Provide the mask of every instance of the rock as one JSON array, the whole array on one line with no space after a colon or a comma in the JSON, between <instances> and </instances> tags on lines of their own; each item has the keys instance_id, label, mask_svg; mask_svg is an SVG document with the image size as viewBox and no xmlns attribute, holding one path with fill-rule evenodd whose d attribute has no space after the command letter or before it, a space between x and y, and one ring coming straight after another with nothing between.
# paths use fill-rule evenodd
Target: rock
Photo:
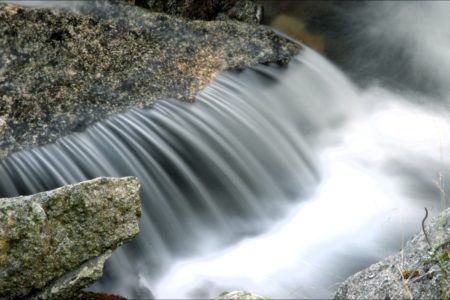
<instances>
[{"instance_id":1,"label":"rock","mask_svg":"<svg viewBox=\"0 0 450 300\"><path fill-rule=\"evenodd\" d=\"M242 291L233 291L231 292L224 292L219 295L214 299L221 300L235 300L233 299L240 300L261 300L268 299L248 292Z\"/></svg>"},{"instance_id":2,"label":"rock","mask_svg":"<svg viewBox=\"0 0 450 300\"><path fill-rule=\"evenodd\" d=\"M102 276L103 266L105 262L111 255L113 251L109 250L103 254L80 265L81 266L59 278L54 282L53 282L41 292L39 292L34 298L41 299L59 299L76 298L79 294L80 298L85 298L82 289L89 286Z\"/></svg>"},{"instance_id":3,"label":"rock","mask_svg":"<svg viewBox=\"0 0 450 300\"><path fill-rule=\"evenodd\" d=\"M278 36L270 28L234 21L221 21L213 22L184 20L164 14L156 13L124 3L113 5L107 2L86 2L75 10L24 8L8 4L0 4L0 117L8 121L8 125L0 142L0 159L14 152L54 142L59 138L71 133L83 130L88 126L109 116L136 107L141 108L151 106L157 99L170 98L193 100L196 93L206 85L221 71L227 69L242 69L255 64L280 63L284 64L300 50L299 46Z\"/></svg>"},{"instance_id":4,"label":"rock","mask_svg":"<svg viewBox=\"0 0 450 300\"><path fill-rule=\"evenodd\" d=\"M127 177L122 179L100 178L29 196L0 199L0 299L32 298L39 299L67 299L79 297L81 289L89 286L102 275L102 268L105 261L114 249L136 236L139 231L138 222L141 212L139 196L139 183L136 177Z\"/></svg>"},{"instance_id":5,"label":"rock","mask_svg":"<svg viewBox=\"0 0 450 300\"><path fill-rule=\"evenodd\" d=\"M136 5L150 9L151 11L164 13L189 19L204 20L237 20L250 23L258 23L261 21L260 10L261 9L254 1L248 0L213 0L209 1L201 0L131 0L130 2Z\"/></svg>"},{"instance_id":6,"label":"rock","mask_svg":"<svg viewBox=\"0 0 450 300\"><path fill-rule=\"evenodd\" d=\"M126 300L128 299L121 296L103 293L87 292L82 292L79 297L80 299L85 300ZM155 299L153 298L144 298L147 299Z\"/></svg>"},{"instance_id":7,"label":"rock","mask_svg":"<svg viewBox=\"0 0 450 300\"><path fill-rule=\"evenodd\" d=\"M426 228L427 233L432 249L429 245L423 233L417 234L413 239L406 243L405 247L399 252L346 279L338 289L334 297L336 299L449 299L450 293L450 209L447 209L436 218L430 221Z\"/></svg>"}]
</instances>

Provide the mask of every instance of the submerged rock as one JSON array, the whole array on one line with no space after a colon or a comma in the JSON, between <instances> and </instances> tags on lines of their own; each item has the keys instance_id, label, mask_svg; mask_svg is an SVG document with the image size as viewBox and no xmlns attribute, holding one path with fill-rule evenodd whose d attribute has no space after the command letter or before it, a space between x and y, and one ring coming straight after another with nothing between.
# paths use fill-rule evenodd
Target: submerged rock
<instances>
[{"instance_id":1,"label":"submerged rock","mask_svg":"<svg viewBox=\"0 0 450 300\"><path fill-rule=\"evenodd\" d=\"M139 183L136 177L127 177L122 179L100 178L29 196L0 199L0 298L11 299L27 297L41 299L68 299L80 296L80 290L90 285L102 275L103 264L114 249L136 236L139 231L138 222L141 212L139 196Z\"/></svg>"},{"instance_id":2,"label":"submerged rock","mask_svg":"<svg viewBox=\"0 0 450 300\"><path fill-rule=\"evenodd\" d=\"M191 21L157 13L121 2L113 5L103 1L86 1L74 10L25 8L7 4L0 4L0 116L7 124L0 142L0 159L14 152L54 142L60 137L82 130L88 126L109 116L136 107L141 108L151 106L157 99L170 98L193 100L196 93L206 85L221 71L227 69L242 69L252 65L264 63L287 63L292 55L299 51L299 46L278 36L270 28L234 21Z\"/></svg>"},{"instance_id":3,"label":"submerged rock","mask_svg":"<svg viewBox=\"0 0 450 300\"><path fill-rule=\"evenodd\" d=\"M387 258L352 276L343 282L335 295L334 299L448 299L450 295L450 209L448 209L426 224L427 238L422 231L409 241L400 252Z\"/></svg>"},{"instance_id":4,"label":"submerged rock","mask_svg":"<svg viewBox=\"0 0 450 300\"><path fill-rule=\"evenodd\" d=\"M268 299L248 292L242 291L233 291L231 292L224 292L215 298L217 300L261 300Z\"/></svg>"}]
</instances>

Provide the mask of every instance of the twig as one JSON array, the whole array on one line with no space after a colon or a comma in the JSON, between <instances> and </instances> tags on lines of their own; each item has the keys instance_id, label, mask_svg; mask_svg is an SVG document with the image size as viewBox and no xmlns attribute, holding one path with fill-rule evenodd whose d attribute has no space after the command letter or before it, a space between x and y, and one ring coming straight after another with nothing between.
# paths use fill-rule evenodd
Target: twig
<instances>
[{"instance_id":1,"label":"twig","mask_svg":"<svg viewBox=\"0 0 450 300\"><path fill-rule=\"evenodd\" d=\"M430 250L432 250L432 247L428 237L428 235L425 229L425 222L428 217L428 211L426 207L424 208L425 210L425 215L422 221L422 229L426 240L429 246Z\"/></svg>"}]
</instances>

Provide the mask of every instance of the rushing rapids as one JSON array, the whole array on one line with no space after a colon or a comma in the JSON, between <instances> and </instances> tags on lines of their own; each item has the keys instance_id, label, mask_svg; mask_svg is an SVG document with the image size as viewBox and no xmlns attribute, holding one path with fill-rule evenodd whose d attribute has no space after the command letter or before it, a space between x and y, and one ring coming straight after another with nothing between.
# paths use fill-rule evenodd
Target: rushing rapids
<instances>
[{"instance_id":1,"label":"rushing rapids","mask_svg":"<svg viewBox=\"0 0 450 300\"><path fill-rule=\"evenodd\" d=\"M450 62L449 48L413 43L415 36L404 34L403 27L397 27L382 48L407 40L413 66L430 74L430 86L440 86L439 102L428 96L390 91L378 86L359 89L339 70L324 58L307 48L286 67L260 66L238 73L225 73L198 95L197 101L193 104L161 99L149 110L133 110L96 125L84 132L63 138L55 144L13 155L0 163L0 197L34 193L99 176L138 176L142 184L143 213L140 236L132 243L118 250L107 264L104 277L94 288L134 298L154 295L161 298L207 298L226 290L248 290L273 298L328 298L345 277L400 248L404 239L419 230L424 206L435 212L445 206L447 155L450 138L450 124L446 108L446 86L442 83L445 66ZM395 9L403 13L407 24L411 24L410 13L414 8L397 5L379 4L378 11L393 20ZM428 38L445 36L428 17L420 14L417 24L424 21L432 31ZM441 3L424 6L441 16ZM371 34L382 35L376 25ZM423 4L417 4L415 9L422 10ZM424 57L438 66L426 63ZM443 47L449 40L443 39Z\"/></svg>"}]
</instances>

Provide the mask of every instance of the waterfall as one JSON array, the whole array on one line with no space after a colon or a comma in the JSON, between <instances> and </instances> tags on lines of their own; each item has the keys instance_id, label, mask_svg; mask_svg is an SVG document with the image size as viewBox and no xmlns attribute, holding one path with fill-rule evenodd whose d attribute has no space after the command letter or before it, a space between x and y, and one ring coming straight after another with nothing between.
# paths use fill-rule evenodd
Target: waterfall
<instances>
[{"instance_id":1,"label":"waterfall","mask_svg":"<svg viewBox=\"0 0 450 300\"><path fill-rule=\"evenodd\" d=\"M196 102L191 104L164 98L148 109L136 109L110 118L82 132L65 137L54 144L14 154L0 162L0 197L7 197L34 193L100 176L138 176L142 185L143 214L140 223L141 232L136 240L118 249L106 264L104 277L92 288L135 298L155 296L161 298L209 298L225 290L248 290L272 298L328 298L345 277L400 249L406 239L419 230L424 205L435 213L447 205L441 200L448 182L446 174L450 136L448 105L447 66L450 61L448 30L436 28L437 22L448 15L438 2L434 4L417 3L411 6L395 3L368 4L358 17L366 36L361 43L372 38L369 46L383 54L403 43L409 47L402 58L408 57L408 68L402 60L397 72L420 71L425 73L408 75L415 80L427 80L426 86L439 89L439 97L398 90L393 91L375 83L360 89L340 70L325 58L306 47L288 66L259 66L240 72L225 72L197 96ZM436 20L423 12L415 19L410 15L425 8ZM363 55L355 49L355 63L361 62ZM409 32L410 28L420 28L419 37ZM411 26L395 26L398 18ZM380 13L390 22L380 22ZM422 35L427 37L422 44L417 41ZM364 57L369 65L378 63Z\"/></svg>"},{"instance_id":2,"label":"waterfall","mask_svg":"<svg viewBox=\"0 0 450 300\"><path fill-rule=\"evenodd\" d=\"M361 90L339 77L343 75L322 57L307 49L300 56L305 68L311 66L325 76L320 81L333 91L324 107L315 107L313 114L320 119L325 108L327 112L340 111L332 107L328 110L329 103L348 110L346 115L341 111L338 115L347 117L340 125L322 126L320 130L315 130L307 140L317 157L317 165L320 170L321 180L313 193L292 204L288 214L263 234L243 239L225 249L187 259L179 259L166 274L155 284L147 282L160 298L205 298L212 297L225 290L248 290L274 299L330 298L340 282L352 274L401 249L407 239L420 230L425 206L435 214L446 206L445 188L450 183L445 173L449 165L447 160L450 143L450 125L448 113L437 100L422 95L408 93L400 94L378 86L373 86ZM297 104L303 103L303 96L314 94L299 88ZM318 85L311 88L322 90Z\"/></svg>"},{"instance_id":3,"label":"waterfall","mask_svg":"<svg viewBox=\"0 0 450 300\"><path fill-rule=\"evenodd\" d=\"M34 193L99 176L138 176L142 185L143 216L140 224L141 232L136 240L118 250L106 266L106 275L98 285L131 298L145 295L135 290L140 278L152 280L169 268L173 262L182 257L208 252L247 236L260 232L282 217L291 206L311 193L320 180L320 170L317 166L313 147L318 132L336 126L345 119L347 114L341 105L347 96L355 92L344 76L322 58L308 50L302 55L294 59L288 67L262 66L238 73L225 73L199 95L196 103L190 104L168 99L159 101L153 108L146 110L133 110L125 114L116 116L94 126L83 133L77 133L62 139L54 144L13 155L0 163L0 189L2 197ZM323 111L319 117L314 111Z\"/></svg>"}]
</instances>

